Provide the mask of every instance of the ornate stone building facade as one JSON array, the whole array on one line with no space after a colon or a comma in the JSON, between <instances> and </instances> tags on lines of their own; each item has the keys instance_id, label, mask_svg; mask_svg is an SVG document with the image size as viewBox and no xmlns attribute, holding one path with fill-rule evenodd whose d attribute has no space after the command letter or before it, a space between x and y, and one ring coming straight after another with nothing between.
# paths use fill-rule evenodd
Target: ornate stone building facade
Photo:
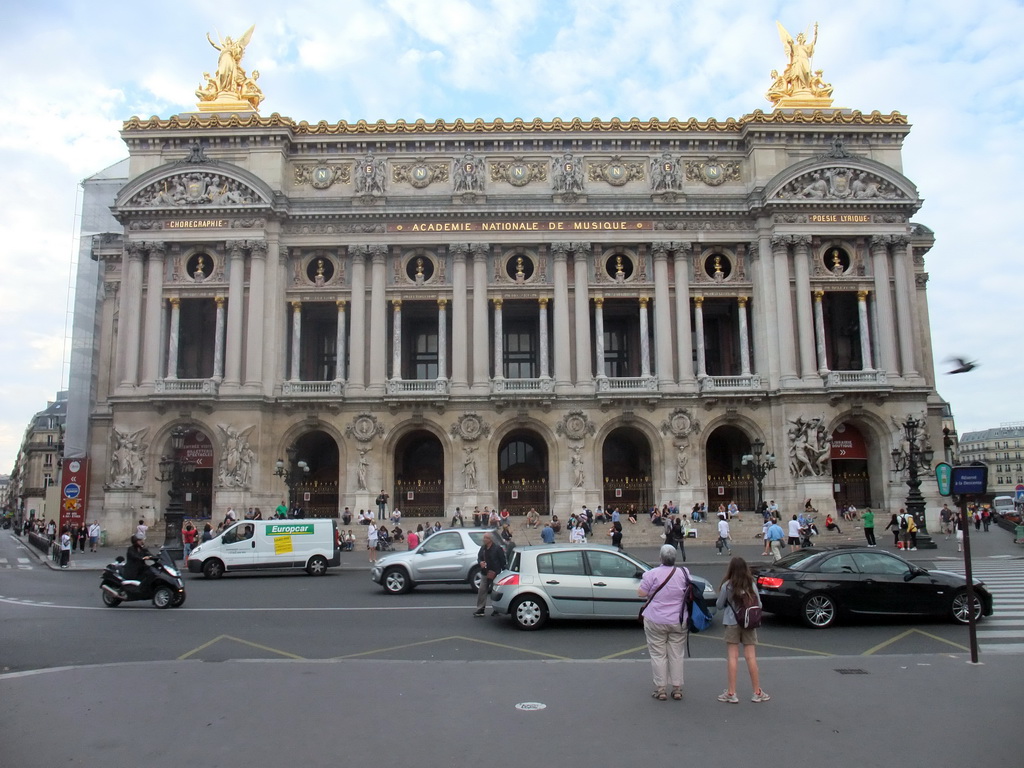
<instances>
[{"instance_id":1,"label":"ornate stone building facade","mask_svg":"<svg viewBox=\"0 0 1024 768\"><path fill-rule=\"evenodd\" d=\"M792 507L809 497L826 510L835 501L889 508L903 499L903 480L889 465L906 417L913 414L939 435L943 401L935 394L924 266L933 232L910 219L922 204L916 188L901 172L901 146L910 129L904 116L829 109L762 112L727 120L300 123L275 115L193 115L128 121L121 132L130 152L130 172L111 209L123 229L95 239L93 255L99 264L88 451L93 469L89 502L115 534L126 535L137 510L165 505L167 484L158 481L158 462L171 453L171 430L187 427L186 453L197 467L186 489L189 513L221 515L227 507L273 509L287 493L275 463L289 455L308 464L294 499L313 515L370 507L382 487L403 511L436 518L479 504L560 513L581 506L739 501L752 508L755 490L741 460L758 440L778 463L765 479L765 496Z\"/></svg>"}]
</instances>

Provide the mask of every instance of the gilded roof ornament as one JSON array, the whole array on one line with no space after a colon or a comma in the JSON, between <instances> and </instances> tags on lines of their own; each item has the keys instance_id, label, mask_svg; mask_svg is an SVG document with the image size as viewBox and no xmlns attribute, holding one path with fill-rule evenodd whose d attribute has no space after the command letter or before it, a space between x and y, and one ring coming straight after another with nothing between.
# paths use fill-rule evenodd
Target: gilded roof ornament
<instances>
[{"instance_id":1,"label":"gilded roof ornament","mask_svg":"<svg viewBox=\"0 0 1024 768\"><path fill-rule=\"evenodd\" d=\"M243 35L236 39L229 36L215 43L207 32L207 38L211 45L219 51L217 69L212 78L208 72L204 72L205 84L199 87L195 92L200 101L196 104L200 112L215 112L220 113L237 112L250 113L257 112L260 103L263 99L263 94L256 82L260 73L254 69L250 77L241 66L241 62L254 30L254 24Z\"/></svg>"},{"instance_id":2,"label":"gilded roof ornament","mask_svg":"<svg viewBox=\"0 0 1024 768\"><path fill-rule=\"evenodd\" d=\"M778 30L788 62L781 76L776 69L771 71L773 82L765 97L774 104L776 109L794 108L803 109L831 108L833 87L823 81L823 70L813 70L812 60L818 36L818 23L814 24L813 38L808 42L806 33L800 32L794 40L782 24L777 22Z\"/></svg>"}]
</instances>

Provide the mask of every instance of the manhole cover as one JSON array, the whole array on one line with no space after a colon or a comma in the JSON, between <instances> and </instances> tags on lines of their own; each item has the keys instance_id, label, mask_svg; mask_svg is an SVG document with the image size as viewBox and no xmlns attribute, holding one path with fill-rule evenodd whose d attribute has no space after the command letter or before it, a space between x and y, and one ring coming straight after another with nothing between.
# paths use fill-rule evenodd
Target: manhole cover
<instances>
[{"instance_id":1,"label":"manhole cover","mask_svg":"<svg viewBox=\"0 0 1024 768\"><path fill-rule=\"evenodd\" d=\"M515 704L515 708L522 711L531 711L542 710L546 708L545 704L537 702L523 702Z\"/></svg>"}]
</instances>

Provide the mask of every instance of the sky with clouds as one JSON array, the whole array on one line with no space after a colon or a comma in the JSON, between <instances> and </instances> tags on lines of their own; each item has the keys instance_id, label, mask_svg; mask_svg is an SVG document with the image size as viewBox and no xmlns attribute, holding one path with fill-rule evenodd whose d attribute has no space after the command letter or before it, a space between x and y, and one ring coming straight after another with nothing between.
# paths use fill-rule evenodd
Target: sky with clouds
<instances>
[{"instance_id":1,"label":"sky with clouds","mask_svg":"<svg viewBox=\"0 0 1024 768\"><path fill-rule=\"evenodd\" d=\"M1021 338L1010 318L1022 285L1018 223L1024 179L1024 59L1021 55L1024 3L1001 0L975 4L954 0L818 0L328 0L177 0L173 3L71 0L6 5L0 32L3 118L0 122L0 264L0 361L0 473L11 471L27 422L66 383L70 328L68 286L77 252L80 181L128 155L118 133L123 119L195 111L195 90L218 56L204 36L236 36L257 25L242 66L258 70L266 99L260 111L310 121L478 118L734 118L770 106L763 96L772 69L782 69L785 60L774 22L781 21L793 35L817 21L820 32L814 62L835 89L835 107L906 113L913 127L904 148L904 170L926 200L915 220L936 230L937 243L926 259L935 356L940 372L950 355L967 355L982 362L972 374L939 377L939 393L952 403L960 433L1024 419L1015 381L1024 375Z\"/></svg>"}]
</instances>

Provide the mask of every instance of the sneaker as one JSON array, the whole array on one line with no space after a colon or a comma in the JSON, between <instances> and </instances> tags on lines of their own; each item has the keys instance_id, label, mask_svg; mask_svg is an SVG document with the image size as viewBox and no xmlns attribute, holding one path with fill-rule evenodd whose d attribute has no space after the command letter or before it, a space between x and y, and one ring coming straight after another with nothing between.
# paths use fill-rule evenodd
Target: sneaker
<instances>
[{"instance_id":1,"label":"sneaker","mask_svg":"<svg viewBox=\"0 0 1024 768\"><path fill-rule=\"evenodd\" d=\"M767 693L762 690L754 693L751 699L752 702L756 703L760 703L769 701L771 697Z\"/></svg>"},{"instance_id":2,"label":"sneaker","mask_svg":"<svg viewBox=\"0 0 1024 768\"><path fill-rule=\"evenodd\" d=\"M727 703L739 703L739 699L735 693L730 693L727 691L725 691L717 697L719 701Z\"/></svg>"},{"instance_id":3,"label":"sneaker","mask_svg":"<svg viewBox=\"0 0 1024 768\"><path fill-rule=\"evenodd\" d=\"M484 617L485 613L484 609L476 610L473 614L474 617Z\"/></svg>"},{"instance_id":4,"label":"sneaker","mask_svg":"<svg viewBox=\"0 0 1024 768\"><path fill-rule=\"evenodd\" d=\"M911 547L909 551L917 551L917 547Z\"/></svg>"}]
</instances>

